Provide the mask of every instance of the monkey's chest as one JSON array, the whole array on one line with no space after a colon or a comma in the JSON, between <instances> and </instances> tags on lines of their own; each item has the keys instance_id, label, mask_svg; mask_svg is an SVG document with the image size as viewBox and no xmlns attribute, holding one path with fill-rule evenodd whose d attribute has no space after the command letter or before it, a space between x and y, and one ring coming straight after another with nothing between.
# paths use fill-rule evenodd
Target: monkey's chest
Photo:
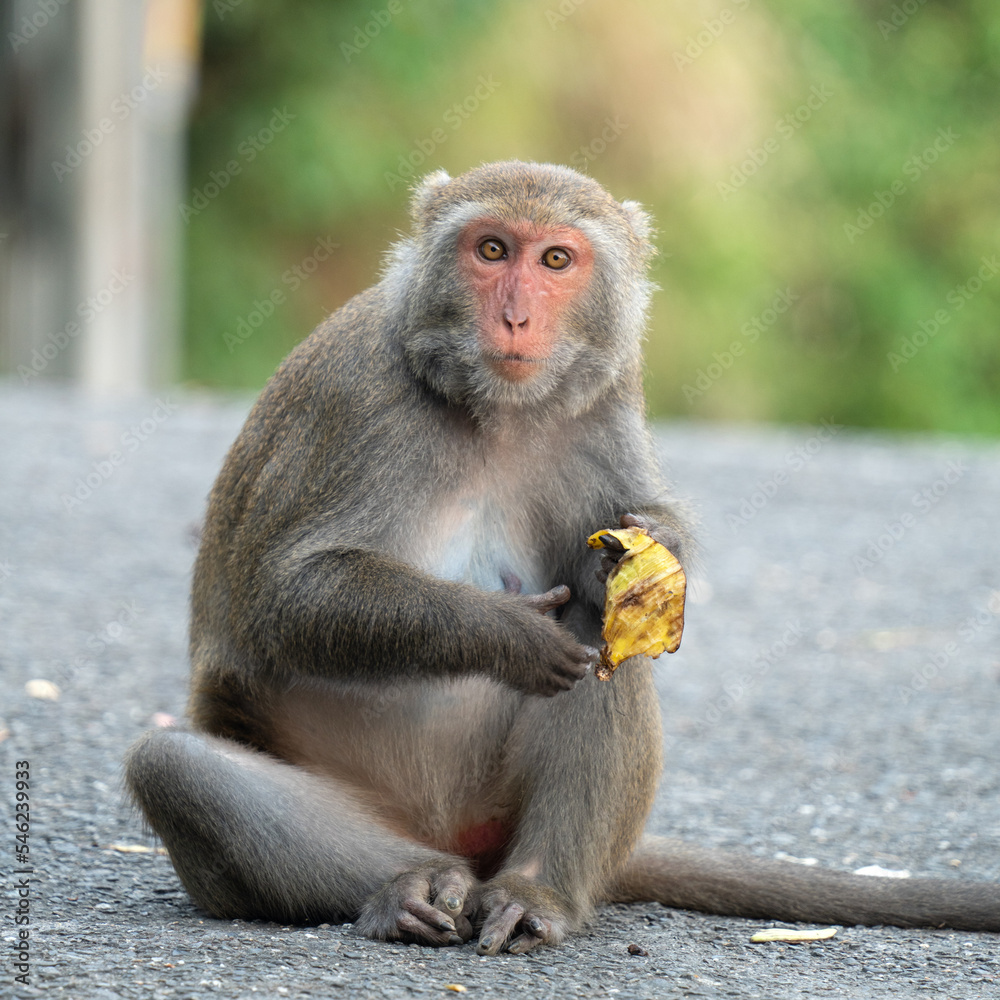
<instances>
[{"instance_id":1,"label":"monkey's chest","mask_svg":"<svg viewBox=\"0 0 1000 1000\"><path fill-rule=\"evenodd\" d=\"M476 494L458 492L440 501L425 521L420 532L420 544L414 560L420 568L440 578L469 583L485 590L516 589L517 581L524 593L540 593L549 587L543 568L537 531L521 505L511 500L499 487L495 492Z\"/></svg>"}]
</instances>

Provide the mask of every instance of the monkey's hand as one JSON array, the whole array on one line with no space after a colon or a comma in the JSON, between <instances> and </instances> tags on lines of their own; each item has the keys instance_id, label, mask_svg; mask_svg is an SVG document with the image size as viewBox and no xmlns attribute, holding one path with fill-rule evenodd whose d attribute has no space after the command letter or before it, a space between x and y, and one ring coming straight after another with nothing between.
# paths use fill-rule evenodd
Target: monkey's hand
<instances>
[{"instance_id":1,"label":"monkey's hand","mask_svg":"<svg viewBox=\"0 0 1000 1000\"><path fill-rule=\"evenodd\" d=\"M684 547L684 540L673 528L647 517L627 513L620 517L620 528L637 528L665 547L677 558ZM608 575L613 570L627 550L611 536L610 540L605 539L601 560L601 567L596 573L597 578L602 584L607 582Z\"/></svg>"},{"instance_id":2,"label":"monkey's hand","mask_svg":"<svg viewBox=\"0 0 1000 1000\"><path fill-rule=\"evenodd\" d=\"M560 585L543 594L533 595L519 595L519 603L537 614L528 616L522 627L527 626L531 652L528 657L515 656L517 662L507 663L504 679L514 687L529 694L551 696L570 689L585 676L599 656L598 650L578 643L567 629L551 618L545 617L548 612L566 603L571 596L568 586ZM505 589L509 592L520 593L520 581L513 577L505 579Z\"/></svg>"},{"instance_id":3,"label":"monkey's hand","mask_svg":"<svg viewBox=\"0 0 1000 1000\"><path fill-rule=\"evenodd\" d=\"M573 926L567 914L569 909L555 890L514 873L497 875L484 886L480 912L482 924L477 950L480 955L497 955L502 949L514 954L524 953L541 944L559 945Z\"/></svg>"},{"instance_id":4,"label":"monkey's hand","mask_svg":"<svg viewBox=\"0 0 1000 1000\"><path fill-rule=\"evenodd\" d=\"M444 859L439 863L429 862L392 878L365 903L356 925L361 933L378 940L392 940L438 946L459 945L471 939L474 933L470 918L477 909L480 885L467 866Z\"/></svg>"}]
</instances>

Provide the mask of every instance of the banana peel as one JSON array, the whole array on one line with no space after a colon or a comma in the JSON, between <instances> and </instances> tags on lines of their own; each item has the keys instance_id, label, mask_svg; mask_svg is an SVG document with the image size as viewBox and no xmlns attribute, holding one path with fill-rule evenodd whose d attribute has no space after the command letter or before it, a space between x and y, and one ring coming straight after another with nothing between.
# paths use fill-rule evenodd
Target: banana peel
<instances>
[{"instance_id":1,"label":"banana peel","mask_svg":"<svg viewBox=\"0 0 1000 1000\"><path fill-rule=\"evenodd\" d=\"M671 552L637 527L616 530L600 530L587 539L588 546L595 549L606 547L604 537L611 536L627 550L607 578L602 636L604 641L595 675L601 680L608 680L623 660L636 655L646 655L654 659L664 652L674 653L680 645L683 630L686 576L678 561Z\"/></svg>"}]
</instances>

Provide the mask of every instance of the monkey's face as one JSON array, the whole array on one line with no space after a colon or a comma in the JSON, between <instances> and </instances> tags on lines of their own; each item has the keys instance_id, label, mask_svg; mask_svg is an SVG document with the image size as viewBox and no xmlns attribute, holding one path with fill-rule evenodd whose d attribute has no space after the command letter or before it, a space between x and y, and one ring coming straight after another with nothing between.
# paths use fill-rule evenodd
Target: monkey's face
<instances>
[{"instance_id":1,"label":"monkey's face","mask_svg":"<svg viewBox=\"0 0 1000 1000\"><path fill-rule=\"evenodd\" d=\"M543 379L553 364L564 330L564 322L571 306L585 294L592 275L594 256L590 242L580 230L569 226L544 226L530 222L511 224L487 217L476 219L463 228L457 242L459 270L472 293L478 349L486 366L501 381L517 385Z\"/></svg>"},{"instance_id":2,"label":"monkey's face","mask_svg":"<svg viewBox=\"0 0 1000 1000\"><path fill-rule=\"evenodd\" d=\"M483 166L452 180L441 170L427 177L416 190L411 208L415 226L414 236L393 247L383 285L389 312L400 319L399 332L413 372L450 401L466 405L480 418L521 409L532 419L543 414L573 416L584 411L615 383L639 384L641 339L651 287L645 272L652 246L648 240L649 220L635 202L618 203L592 179L560 166L511 162Z\"/></svg>"}]
</instances>

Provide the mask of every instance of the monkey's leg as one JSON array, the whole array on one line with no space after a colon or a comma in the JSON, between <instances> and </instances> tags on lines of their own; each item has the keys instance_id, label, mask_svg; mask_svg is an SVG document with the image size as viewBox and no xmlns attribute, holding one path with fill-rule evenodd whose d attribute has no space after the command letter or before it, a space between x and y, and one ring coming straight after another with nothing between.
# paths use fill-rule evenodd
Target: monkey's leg
<instances>
[{"instance_id":1,"label":"monkey's leg","mask_svg":"<svg viewBox=\"0 0 1000 1000\"><path fill-rule=\"evenodd\" d=\"M214 916L296 923L355 920L363 933L382 939L400 939L432 944L459 944L473 936L469 917L477 903L477 884L464 860L413 843L383 827L346 786L224 739L172 730L158 730L145 735L129 752L125 762L126 779L133 796L166 845L179 876L195 902Z\"/></svg>"},{"instance_id":2,"label":"monkey's leg","mask_svg":"<svg viewBox=\"0 0 1000 1000\"><path fill-rule=\"evenodd\" d=\"M507 860L497 876L485 883L480 913L484 919L478 949L481 954L495 954L506 945L509 952L525 952L541 943L557 944L588 917L596 900L601 899L637 843L655 794L661 759L659 712L648 661L636 660L605 684L589 675L572 692L550 700L527 698L504 751L510 767L505 777L521 792L519 823Z\"/></svg>"}]
</instances>

